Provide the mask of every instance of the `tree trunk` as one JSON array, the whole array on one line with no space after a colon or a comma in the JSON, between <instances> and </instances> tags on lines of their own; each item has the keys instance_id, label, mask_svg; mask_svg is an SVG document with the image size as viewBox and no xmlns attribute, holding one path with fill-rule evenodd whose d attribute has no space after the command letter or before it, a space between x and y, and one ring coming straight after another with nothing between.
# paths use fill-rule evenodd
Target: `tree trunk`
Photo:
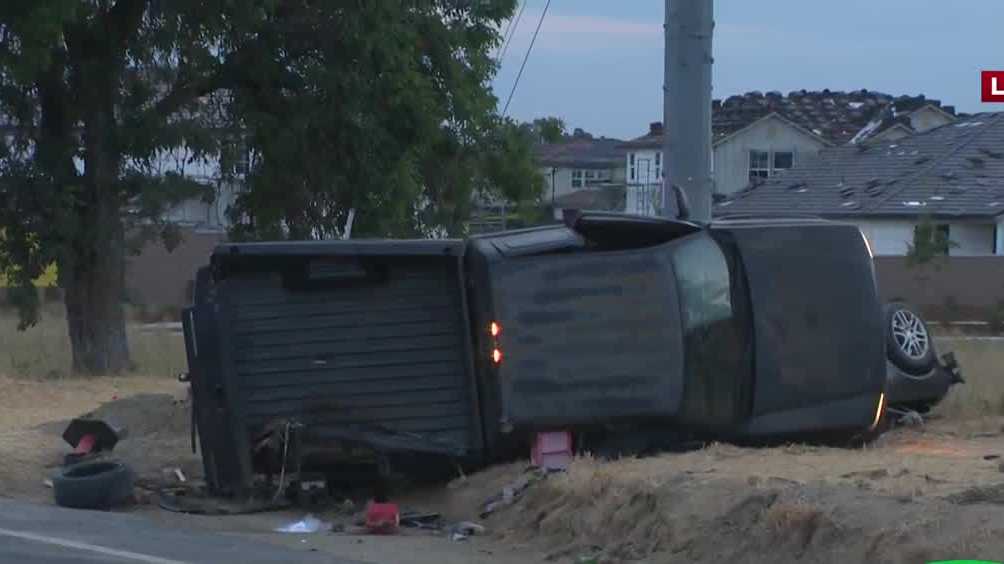
<instances>
[{"instance_id":1,"label":"tree trunk","mask_svg":"<svg viewBox=\"0 0 1004 564\"><path fill-rule=\"evenodd\" d=\"M103 225L96 230L86 249L79 249L69 273L60 272L65 291L65 301L74 372L89 374L114 374L129 370L131 366L123 307L125 259L124 248L124 228L116 213L95 213L87 215L102 216Z\"/></svg>"},{"instance_id":2,"label":"tree trunk","mask_svg":"<svg viewBox=\"0 0 1004 564\"><path fill-rule=\"evenodd\" d=\"M65 304L75 372L91 374L115 374L131 369L123 308L125 279L125 234L119 185L121 162L114 113L118 90L116 66L99 58L81 64L79 69L81 96L86 102L82 112L85 172L77 208L80 231L60 265L61 282L66 291ZM63 276L63 268L70 270Z\"/></svg>"}]
</instances>

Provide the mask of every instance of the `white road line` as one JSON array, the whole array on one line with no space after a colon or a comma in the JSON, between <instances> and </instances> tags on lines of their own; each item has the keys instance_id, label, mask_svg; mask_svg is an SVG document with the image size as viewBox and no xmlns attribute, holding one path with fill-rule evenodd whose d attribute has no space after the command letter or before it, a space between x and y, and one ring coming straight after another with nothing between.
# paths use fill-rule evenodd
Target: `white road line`
<instances>
[{"instance_id":1,"label":"white road line","mask_svg":"<svg viewBox=\"0 0 1004 564\"><path fill-rule=\"evenodd\" d=\"M105 555L148 564L189 564L185 562L138 553L108 548L96 545L25 532L16 531L0 528L0 535L47 544Z\"/></svg>"}]
</instances>

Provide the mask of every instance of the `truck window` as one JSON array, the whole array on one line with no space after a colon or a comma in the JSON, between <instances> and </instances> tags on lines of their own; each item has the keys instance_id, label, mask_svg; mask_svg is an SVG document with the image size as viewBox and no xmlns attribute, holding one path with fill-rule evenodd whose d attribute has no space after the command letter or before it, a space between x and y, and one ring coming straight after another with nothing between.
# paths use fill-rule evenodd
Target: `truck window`
<instances>
[{"instance_id":1,"label":"truck window","mask_svg":"<svg viewBox=\"0 0 1004 564\"><path fill-rule=\"evenodd\" d=\"M716 242L704 234L685 240L674 252L673 261L680 293L682 316L685 334L689 334L732 317L730 273L723 253Z\"/></svg>"},{"instance_id":2,"label":"truck window","mask_svg":"<svg viewBox=\"0 0 1004 564\"><path fill-rule=\"evenodd\" d=\"M742 409L742 392L744 380L751 377L744 324L737 313L748 309L732 302L739 293L733 292L732 277L727 258L718 243L704 232L681 240L674 250L672 260L679 293L684 349L685 388L683 416L708 424L724 424L732 422Z\"/></svg>"}]
</instances>

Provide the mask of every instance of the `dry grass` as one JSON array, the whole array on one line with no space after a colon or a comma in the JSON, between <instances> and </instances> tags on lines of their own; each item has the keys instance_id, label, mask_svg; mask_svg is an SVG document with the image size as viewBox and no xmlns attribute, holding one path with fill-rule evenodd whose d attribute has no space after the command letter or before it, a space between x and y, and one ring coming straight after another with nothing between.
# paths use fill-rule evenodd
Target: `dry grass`
<instances>
[{"instance_id":1,"label":"dry grass","mask_svg":"<svg viewBox=\"0 0 1004 564\"><path fill-rule=\"evenodd\" d=\"M939 339L938 345L940 354L951 351L955 353L966 381L966 385L956 386L938 409L939 413L956 418L977 417L987 415L1004 415L1004 339L974 338Z\"/></svg>"},{"instance_id":2,"label":"dry grass","mask_svg":"<svg viewBox=\"0 0 1004 564\"><path fill-rule=\"evenodd\" d=\"M65 318L61 308L47 307L39 324L25 331L18 331L16 316L10 312L0 313L0 376L27 379L59 379L71 375L71 353ZM139 325L130 324L128 328L129 344L136 373L158 377L172 377L186 369L186 364L183 339L180 334L164 331L143 331Z\"/></svg>"},{"instance_id":3,"label":"dry grass","mask_svg":"<svg viewBox=\"0 0 1004 564\"><path fill-rule=\"evenodd\" d=\"M57 431L43 429L45 424L69 419L93 410L102 404L116 399L151 393L167 394L171 397L183 397L184 387L178 383L165 378L154 378L143 376L38 381L22 378L0 377L0 456L0 496L13 497L41 502L51 499L51 492L42 483L68 449ZM137 441L140 437L133 437L115 452L128 454L130 449L142 449L141 454L133 457L139 460L187 451L186 441L181 438L179 447L169 451L165 442L151 444Z\"/></svg>"}]
</instances>

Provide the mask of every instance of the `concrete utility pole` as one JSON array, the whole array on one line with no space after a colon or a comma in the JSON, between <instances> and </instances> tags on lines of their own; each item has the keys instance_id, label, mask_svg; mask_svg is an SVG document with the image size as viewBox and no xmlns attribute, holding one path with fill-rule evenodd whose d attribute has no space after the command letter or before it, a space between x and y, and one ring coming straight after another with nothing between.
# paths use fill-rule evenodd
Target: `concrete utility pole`
<instances>
[{"instance_id":1,"label":"concrete utility pole","mask_svg":"<svg viewBox=\"0 0 1004 564\"><path fill-rule=\"evenodd\" d=\"M664 184L662 210L663 216L674 217L678 215L675 196L671 186L679 186L687 196L692 220L699 222L710 222L712 201L711 146L711 117L713 10L713 0L666 0L665 16L664 157Z\"/></svg>"}]
</instances>

